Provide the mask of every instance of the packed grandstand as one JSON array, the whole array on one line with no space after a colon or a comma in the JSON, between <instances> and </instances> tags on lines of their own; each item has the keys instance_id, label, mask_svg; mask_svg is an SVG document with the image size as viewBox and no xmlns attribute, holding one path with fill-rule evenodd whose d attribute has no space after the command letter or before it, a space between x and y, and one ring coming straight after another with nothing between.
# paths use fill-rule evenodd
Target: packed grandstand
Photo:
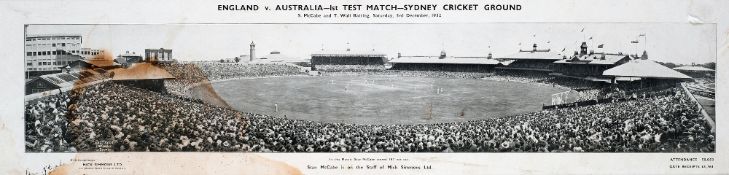
<instances>
[{"instance_id":1,"label":"packed grandstand","mask_svg":"<svg viewBox=\"0 0 729 175\"><path fill-rule=\"evenodd\" d=\"M212 81L242 78L303 75L307 73L299 66L288 64L233 64L206 62L189 63L167 63L159 65L176 78L165 82L166 92L159 92L127 86L108 81L27 101L25 105L26 150L32 152L152 151L156 152L179 151L282 152L715 152L714 126L706 120L691 97L697 90L708 91L705 84L713 84L713 80L702 80L692 84L689 92L680 86L658 86L649 88L633 83L617 86L604 86L589 81L551 76L542 72L518 71L464 72L385 70L377 66L348 66L340 68L323 65L320 69L338 69L325 76L354 75L388 75L404 77L425 77L459 79L484 79L496 81L511 81L569 88L581 92L576 102L596 101L590 104L576 103L546 107L541 111L510 116L433 124L392 124L372 125L289 119L283 117L237 111L225 106L214 105L188 95L191 86Z\"/></svg>"}]
</instances>

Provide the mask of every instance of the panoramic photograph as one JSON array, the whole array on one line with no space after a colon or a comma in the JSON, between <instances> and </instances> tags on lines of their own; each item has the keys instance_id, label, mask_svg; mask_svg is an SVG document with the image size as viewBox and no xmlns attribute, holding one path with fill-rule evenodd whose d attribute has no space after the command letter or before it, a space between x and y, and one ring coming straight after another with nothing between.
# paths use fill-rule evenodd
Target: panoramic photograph
<instances>
[{"instance_id":1,"label":"panoramic photograph","mask_svg":"<svg viewBox=\"0 0 729 175\"><path fill-rule=\"evenodd\" d=\"M470 23L466 24L179 24L157 25L25 25L25 89L24 120L25 152L351 152L355 153L442 152L604 153L677 152L716 152L715 114L716 26L707 24L639 23Z\"/></svg>"}]
</instances>

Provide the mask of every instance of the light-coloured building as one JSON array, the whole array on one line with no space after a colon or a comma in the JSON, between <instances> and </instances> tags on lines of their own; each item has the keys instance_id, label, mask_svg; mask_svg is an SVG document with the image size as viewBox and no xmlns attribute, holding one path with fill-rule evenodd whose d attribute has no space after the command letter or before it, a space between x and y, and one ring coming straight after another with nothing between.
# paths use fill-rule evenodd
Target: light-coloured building
<instances>
[{"instance_id":1,"label":"light-coloured building","mask_svg":"<svg viewBox=\"0 0 729 175\"><path fill-rule=\"evenodd\" d=\"M308 60L287 55L275 50L273 51L272 51L267 55L262 56L256 59L253 63L292 63L309 62Z\"/></svg>"},{"instance_id":2,"label":"light-coloured building","mask_svg":"<svg viewBox=\"0 0 729 175\"><path fill-rule=\"evenodd\" d=\"M252 62L256 59L255 54L255 43L252 41L249 46L249 61Z\"/></svg>"},{"instance_id":3,"label":"light-coloured building","mask_svg":"<svg viewBox=\"0 0 729 175\"><path fill-rule=\"evenodd\" d=\"M553 62L563 59L563 57L560 53L551 51L551 49L539 49L536 43L532 45L532 49L525 49L527 50L520 49L519 52L509 55L501 57L494 58L502 62L506 66L496 68L502 71L517 72L531 71L534 72L548 73L552 72Z\"/></svg>"},{"instance_id":4,"label":"light-coloured building","mask_svg":"<svg viewBox=\"0 0 729 175\"><path fill-rule=\"evenodd\" d=\"M455 71L462 72L460 71L477 72L491 72L495 67L500 65L500 62L492 58L491 52L488 56L470 56L462 57L448 56L445 51L441 51L440 55L424 56L404 56L399 52L396 58L388 62L392 65L392 70L411 70L434 71Z\"/></svg>"},{"instance_id":5,"label":"light-coloured building","mask_svg":"<svg viewBox=\"0 0 729 175\"><path fill-rule=\"evenodd\" d=\"M25 48L25 69L28 76L36 76L53 73L57 73L62 71L63 67L72 62L84 59L90 59L102 53L102 51L98 49L82 48L83 39L81 35L73 34L40 34L38 35L29 35L26 37Z\"/></svg>"},{"instance_id":6,"label":"light-coloured building","mask_svg":"<svg viewBox=\"0 0 729 175\"><path fill-rule=\"evenodd\" d=\"M143 61L143 57L140 55L133 52L126 51L124 54L121 54L116 57L115 62L120 64L124 66L125 67L127 67L134 63L142 62Z\"/></svg>"},{"instance_id":7,"label":"light-coloured building","mask_svg":"<svg viewBox=\"0 0 729 175\"><path fill-rule=\"evenodd\" d=\"M145 59L146 61L159 62L173 62L172 51L171 49L158 48L160 49L145 49Z\"/></svg>"},{"instance_id":8,"label":"light-coloured building","mask_svg":"<svg viewBox=\"0 0 729 175\"><path fill-rule=\"evenodd\" d=\"M67 65L71 62L86 58L89 58L102 52L101 51L87 48L82 48L82 36L75 34L44 34L40 35L29 35L26 37L25 48L25 69L28 73L28 75L34 76L52 73L56 73L61 71L63 66Z\"/></svg>"},{"instance_id":9,"label":"light-coloured building","mask_svg":"<svg viewBox=\"0 0 729 175\"><path fill-rule=\"evenodd\" d=\"M80 48L79 53L78 55L82 57L84 58L82 59L94 59L95 57L96 56L102 53L103 51L99 49L84 48Z\"/></svg>"}]
</instances>

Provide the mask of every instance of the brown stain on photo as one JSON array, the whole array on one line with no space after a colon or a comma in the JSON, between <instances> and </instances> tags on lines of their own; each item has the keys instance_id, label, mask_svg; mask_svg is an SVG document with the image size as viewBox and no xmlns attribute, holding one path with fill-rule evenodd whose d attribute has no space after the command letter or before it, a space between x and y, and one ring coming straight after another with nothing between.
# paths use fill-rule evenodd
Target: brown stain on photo
<instances>
[{"instance_id":1,"label":"brown stain on photo","mask_svg":"<svg viewBox=\"0 0 729 175\"><path fill-rule=\"evenodd\" d=\"M189 91L186 95L193 98L203 100L204 102L226 108L231 108L225 100L223 100L215 90L210 82L208 77L202 76L194 76L174 75L177 79L173 81L182 81L188 84ZM195 65L191 64L181 64L188 73L190 73L186 75L194 74L192 75L204 75L203 71Z\"/></svg>"},{"instance_id":2,"label":"brown stain on photo","mask_svg":"<svg viewBox=\"0 0 729 175\"><path fill-rule=\"evenodd\" d=\"M211 83L206 80L198 85L190 89L190 96L194 98L200 99L210 104L216 105L222 107L231 108L227 102L220 97L211 84Z\"/></svg>"},{"instance_id":3,"label":"brown stain on photo","mask_svg":"<svg viewBox=\"0 0 729 175\"><path fill-rule=\"evenodd\" d=\"M104 170L84 169L83 163L73 161L64 163L50 170L49 174L56 175L79 174L122 174L247 174L256 175L261 174L284 175L292 175L303 174L299 169L284 162L273 160L251 153L221 153L215 152L211 153L159 152L130 152L119 154L91 153L76 153L74 160L93 160L97 162L124 162L121 170ZM220 107L231 108L215 91L207 77L176 77L189 80L189 96ZM80 96L86 91L87 79L97 78L83 75L74 83L74 87L69 92L70 99L66 116L69 123L78 119L76 110L80 101ZM91 59L94 64L103 65L114 65L114 56L109 50L103 50L100 54L95 56ZM115 68L100 74L110 80L114 76L114 72L125 68ZM246 118L238 111L236 118L242 122L242 127L246 127ZM202 72L196 65L187 64L188 71ZM152 63L155 68L166 69L163 65ZM97 71L93 69L83 68L82 71ZM144 74L144 72L124 72L134 74ZM245 135L245 129L241 129L241 135Z\"/></svg>"},{"instance_id":4,"label":"brown stain on photo","mask_svg":"<svg viewBox=\"0 0 729 175\"><path fill-rule=\"evenodd\" d=\"M284 162L269 159L253 153L178 153L174 154L166 153L138 153L116 154L87 153L83 154L76 154L74 159L79 160L97 160L94 162L101 162L122 163L119 169L91 169L79 162L73 162L65 163L47 172L51 175L62 175L85 174L91 175L98 174L232 174L255 175L299 175L303 174L300 170Z\"/></svg>"}]
</instances>

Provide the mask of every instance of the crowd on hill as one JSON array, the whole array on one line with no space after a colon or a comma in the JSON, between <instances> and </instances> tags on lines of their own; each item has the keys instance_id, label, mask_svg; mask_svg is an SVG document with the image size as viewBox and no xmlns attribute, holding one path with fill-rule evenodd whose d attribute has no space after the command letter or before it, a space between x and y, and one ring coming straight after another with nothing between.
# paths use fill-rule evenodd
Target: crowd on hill
<instances>
[{"instance_id":1,"label":"crowd on hill","mask_svg":"<svg viewBox=\"0 0 729 175\"><path fill-rule=\"evenodd\" d=\"M197 83L207 82L208 80L207 76L199 67L194 64L185 64L171 63L167 64L160 64L160 67L166 70L176 78L165 81L165 87L168 92L181 96L186 96L184 95L188 93L188 89L193 85Z\"/></svg>"},{"instance_id":2,"label":"crowd on hill","mask_svg":"<svg viewBox=\"0 0 729 175\"><path fill-rule=\"evenodd\" d=\"M278 76L291 75L300 75L306 73L301 71L300 67L289 64L241 64L229 63L207 62L198 62L194 63L177 63L161 64L159 65L167 71L176 78L165 82L165 86L170 93L184 96L192 85L199 83L210 81L240 78L253 77Z\"/></svg>"},{"instance_id":3,"label":"crowd on hill","mask_svg":"<svg viewBox=\"0 0 729 175\"><path fill-rule=\"evenodd\" d=\"M246 77L255 77L276 76L293 75L304 74L299 67L294 65L288 64L231 64L209 63L195 63L195 65L201 69L207 76L209 80L220 80L237 78Z\"/></svg>"}]
</instances>

